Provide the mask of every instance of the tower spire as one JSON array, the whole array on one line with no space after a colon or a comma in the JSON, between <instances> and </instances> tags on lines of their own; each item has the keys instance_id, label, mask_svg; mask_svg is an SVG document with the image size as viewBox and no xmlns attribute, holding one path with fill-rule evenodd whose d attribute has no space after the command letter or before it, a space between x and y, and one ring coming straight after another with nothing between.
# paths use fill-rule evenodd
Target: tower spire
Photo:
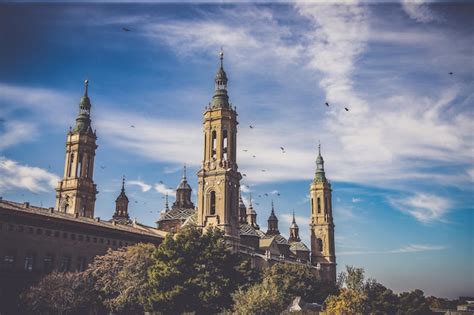
<instances>
[{"instance_id":1,"label":"tower spire","mask_svg":"<svg viewBox=\"0 0 474 315\"><path fill-rule=\"evenodd\" d=\"M316 159L316 164L315 181L324 181L326 180L325 175L324 164L324 160L321 154L321 145L319 141L318 148L318 155Z\"/></svg>"},{"instance_id":2,"label":"tower spire","mask_svg":"<svg viewBox=\"0 0 474 315\"><path fill-rule=\"evenodd\" d=\"M125 177L123 174L122 179L121 192L117 198L116 201L116 207L115 212L113 216L113 220L117 223L124 224L128 224L131 222L129 216L128 212L128 208L129 200L125 193L125 186L124 188L125 181Z\"/></svg>"},{"instance_id":3,"label":"tower spire","mask_svg":"<svg viewBox=\"0 0 474 315\"><path fill-rule=\"evenodd\" d=\"M88 96L88 89L89 81L87 78L84 82L85 86L85 89L84 96Z\"/></svg>"},{"instance_id":4,"label":"tower spire","mask_svg":"<svg viewBox=\"0 0 474 315\"><path fill-rule=\"evenodd\" d=\"M297 242L301 241L300 237L299 236L299 228L297 224L296 223L295 217L295 213L293 210L293 216L292 223L290 227L290 235L289 242Z\"/></svg>"},{"instance_id":5,"label":"tower spire","mask_svg":"<svg viewBox=\"0 0 474 315\"><path fill-rule=\"evenodd\" d=\"M268 229L266 234L269 235L276 235L280 234L278 227L278 220L275 214L274 209L274 204L272 199L271 204L271 208L272 206L270 217L269 215L268 222Z\"/></svg>"},{"instance_id":6,"label":"tower spire","mask_svg":"<svg viewBox=\"0 0 474 315\"><path fill-rule=\"evenodd\" d=\"M169 211L168 198L168 193L166 193L165 196L165 211L167 212Z\"/></svg>"},{"instance_id":7,"label":"tower spire","mask_svg":"<svg viewBox=\"0 0 474 315\"><path fill-rule=\"evenodd\" d=\"M124 186L125 180L125 175L123 175L122 180L122 186L121 190L124 194L125 190Z\"/></svg>"},{"instance_id":8,"label":"tower spire","mask_svg":"<svg viewBox=\"0 0 474 315\"><path fill-rule=\"evenodd\" d=\"M183 179L186 180L186 164L184 164L183 171Z\"/></svg>"}]
</instances>

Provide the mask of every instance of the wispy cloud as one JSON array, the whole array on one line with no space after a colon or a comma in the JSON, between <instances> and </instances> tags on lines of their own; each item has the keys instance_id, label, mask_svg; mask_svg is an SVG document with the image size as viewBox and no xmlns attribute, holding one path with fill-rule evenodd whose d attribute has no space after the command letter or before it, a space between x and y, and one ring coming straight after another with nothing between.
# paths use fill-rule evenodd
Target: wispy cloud
<instances>
[{"instance_id":1,"label":"wispy cloud","mask_svg":"<svg viewBox=\"0 0 474 315\"><path fill-rule=\"evenodd\" d=\"M139 186L141 188L142 192L146 192L150 190L152 187L151 185L147 184L144 182L140 180L134 180L130 181L127 181L127 184L132 185Z\"/></svg>"},{"instance_id":2,"label":"wispy cloud","mask_svg":"<svg viewBox=\"0 0 474 315\"><path fill-rule=\"evenodd\" d=\"M440 19L433 12L429 7L428 1L420 0L402 0L401 3L403 9L408 16L413 19L419 22L424 23L430 22Z\"/></svg>"},{"instance_id":3,"label":"wispy cloud","mask_svg":"<svg viewBox=\"0 0 474 315\"><path fill-rule=\"evenodd\" d=\"M51 192L57 184L59 180L58 176L38 167L22 165L15 161L8 159L5 157L0 157L0 190L25 189L34 192Z\"/></svg>"},{"instance_id":4,"label":"wispy cloud","mask_svg":"<svg viewBox=\"0 0 474 315\"><path fill-rule=\"evenodd\" d=\"M157 184L155 184L154 189L159 193L165 195L165 194L172 195L174 194L174 190L170 188L163 184L159 183Z\"/></svg>"},{"instance_id":5,"label":"wispy cloud","mask_svg":"<svg viewBox=\"0 0 474 315\"><path fill-rule=\"evenodd\" d=\"M3 125L3 129L0 121L0 150L4 149L11 146L28 141L34 140L37 133L37 129L35 123L27 123L19 121L10 121L6 121Z\"/></svg>"},{"instance_id":6,"label":"wispy cloud","mask_svg":"<svg viewBox=\"0 0 474 315\"><path fill-rule=\"evenodd\" d=\"M402 199L390 199L391 203L402 212L410 215L422 223L426 224L438 221L444 223L446 214L450 211L451 203L448 199L435 195L419 193L416 195Z\"/></svg>"},{"instance_id":7,"label":"wispy cloud","mask_svg":"<svg viewBox=\"0 0 474 315\"><path fill-rule=\"evenodd\" d=\"M361 198L352 198L352 203L357 203L363 201Z\"/></svg>"},{"instance_id":8,"label":"wispy cloud","mask_svg":"<svg viewBox=\"0 0 474 315\"><path fill-rule=\"evenodd\" d=\"M364 255L379 254L377 255L386 254L412 253L435 251L441 251L446 249L446 246L439 245L417 244L410 244L410 245L399 247L401 248L390 250L385 250L381 251L373 250L362 250L342 251L338 251L338 255L342 256L357 255Z\"/></svg>"}]
</instances>

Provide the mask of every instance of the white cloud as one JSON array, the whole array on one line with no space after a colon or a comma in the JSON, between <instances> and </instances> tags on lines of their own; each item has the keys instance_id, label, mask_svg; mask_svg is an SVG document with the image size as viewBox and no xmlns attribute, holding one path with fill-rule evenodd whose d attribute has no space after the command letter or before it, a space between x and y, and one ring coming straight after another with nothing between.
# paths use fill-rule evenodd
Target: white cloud
<instances>
[{"instance_id":1,"label":"white cloud","mask_svg":"<svg viewBox=\"0 0 474 315\"><path fill-rule=\"evenodd\" d=\"M174 194L174 190L170 188L163 184L159 183L157 184L155 184L154 189L159 193L165 195L165 194L172 195Z\"/></svg>"},{"instance_id":2,"label":"white cloud","mask_svg":"<svg viewBox=\"0 0 474 315\"><path fill-rule=\"evenodd\" d=\"M361 198L352 198L352 203L357 203L363 201Z\"/></svg>"},{"instance_id":3,"label":"white cloud","mask_svg":"<svg viewBox=\"0 0 474 315\"><path fill-rule=\"evenodd\" d=\"M0 189L4 190L8 190L17 188L22 189L26 189L33 192L50 192L57 184L59 180L58 176L38 167L18 164L16 161L10 160L5 157L0 157Z\"/></svg>"},{"instance_id":4,"label":"white cloud","mask_svg":"<svg viewBox=\"0 0 474 315\"><path fill-rule=\"evenodd\" d=\"M444 250L448 247L445 246L437 245L409 244L411 245L404 246L397 249L380 251L376 250L367 250L363 249L361 250L339 251L337 254L340 256L358 255L362 255L379 254L377 255L386 254L412 253L432 251L439 251Z\"/></svg>"},{"instance_id":5,"label":"white cloud","mask_svg":"<svg viewBox=\"0 0 474 315\"><path fill-rule=\"evenodd\" d=\"M429 7L428 3L423 0L402 0L401 3L403 9L408 16L413 19L419 22L424 23L434 21L439 19L432 11Z\"/></svg>"},{"instance_id":6,"label":"white cloud","mask_svg":"<svg viewBox=\"0 0 474 315\"><path fill-rule=\"evenodd\" d=\"M127 181L127 184L130 185L135 185L140 187L143 193L149 191L152 187L151 185L147 184L144 182L140 180L133 180L131 181Z\"/></svg>"},{"instance_id":7,"label":"white cloud","mask_svg":"<svg viewBox=\"0 0 474 315\"><path fill-rule=\"evenodd\" d=\"M0 123L0 150L4 149L11 146L27 141L34 140L37 133L37 129L35 124L17 121L7 121L3 123L4 127L2 129L2 123Z\"/></svg>"},{"instance_id":8,"label":"white cloud","mask_svg":"<svg viewBox=\"0 0 474 315\"><path fill-rule=\"evenodd\" d=\"M438 221L444 222L446 214L448 213L452 203L447 199L439 196L419 193L415 195L404 199L393 199L389 201L402 212L410 215L422 223L429 224Z\"/></svg>"}]
</instances>

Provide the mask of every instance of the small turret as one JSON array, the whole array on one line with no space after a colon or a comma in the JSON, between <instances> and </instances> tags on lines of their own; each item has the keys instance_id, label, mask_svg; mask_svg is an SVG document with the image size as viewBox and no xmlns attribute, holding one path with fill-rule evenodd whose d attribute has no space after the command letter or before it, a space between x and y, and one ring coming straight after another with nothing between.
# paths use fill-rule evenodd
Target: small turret
<instances>
[{"instance_id":1,"label":"small turret","mask_svg":"<svg viewBox=\"0 0 474 315\"><path fill-rule=\"evenodd\" d=\"M120 193L115 202L116 202L116 207L115 212L113 216L113 220L118 223L125 224L126 224L130 223L130 217L129 219L128 208L129 200L125 193L125 190L124 186L125 182L125 176L123 176L122 181L121 193Z\"/></svg>"},{"instance_id":2,"label":"small turret","mask_svg":"<svg viewBox=\"0 0 474 315\"><path fill-rule=\"evenodd\" d=\"M252 200L252 196L250 192L249 205L249 206L247 210L247 223L251 225L253 227L258 230L259 229L259 225L257 223L257 214L253 207Z\"/></svg>"},{"instance_id":3,"label":"small turret","mask_svg":"<svg viewBox=\"0 0 474 315\"><path fill-rule=\"evenodd\" d=\"M295 220L295 214L293 210L293 218L292 223L290 227L290 235L289 242L300 242L301 240L299 236L299 228Z\"/></svg>"},{"instance_id":4,"label":"small turret","mask_svg":"<svg viewBox=\"0 0 474 315\"><path fill-rule=\"evenodd\" d=\"M278 220L276 216L274 211L274 207L273 200L272 201L272 208L271 213L268 219L268 229L266 234L269 235L279 235L280 233L278 229Z\"/></svg>"},{"instance_id":5,"label":"small turret","mask_svg":"<svg viewBox=\"0 0 474 315\"><path fill-rule=\"evenodd\" d=\"M227 94L227 87L228 79L223 67L223 61L224 53L221 48L220 57L220 67L217 72L215 78L215 92L211 104L211 108L229 108L229 98Z\"/></svg>"},{"instance_id":6,"label":"small turret","mask_svg":"<svg viewBox=\"0 0 474 315\"><path fill-rule=\"evenodd\" d=\"M76 124L72 132L87 133L85 132L92 133L91 122L90 116L91 104L90 100L88 96L88 89L89 81L85 79L85 89L84 94L81 99L79 105L79 111L78 115L76 119Z\"/></svg>"},{"instance_id":7,"label":"small turret","mask_svg":"<svg viewBox=\"0 0 474 315\"><path fill-rule=\"evenodd\" d=\"M184 165L183 170L183 176L181 181L179 185L176 190L176 201L172 204L172 209L179 209L177 208L183 209L194 208L194 205L192 201L191 202L192 189L188 183L187 181L186 174L186 165Z\"/></svg>"}]
</instances>

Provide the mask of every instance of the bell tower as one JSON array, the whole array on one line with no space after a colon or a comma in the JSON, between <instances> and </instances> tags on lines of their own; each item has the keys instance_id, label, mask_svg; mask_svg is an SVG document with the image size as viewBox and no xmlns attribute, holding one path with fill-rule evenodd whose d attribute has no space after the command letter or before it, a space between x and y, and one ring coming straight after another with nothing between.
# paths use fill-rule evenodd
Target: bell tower
<instances>
[{"instance_id":1,"label":"bell tower","mask_svg":"<svg viewBox=\"0 0 474 315\"><path fill-rule=\"evenodd\" d=\"M81 99L79 105L79 111L74 129L70 129L67 135L66 144L65 166L63 179L58 184L56 191L56 210L62 212L85 217L93 217L97 191L96 186L93 181L93 173L95 153L97 147L96 143L97 137L95 131L92 130L90 117L91 103L88 94L88 80L86 80L84 96Z\"/></svg>"},{"instance_id":2,"label":"bell tower","mask_svg":"<svg viewBox=\"0 0 474 315\"><path fill-rule=\"evenodd\" d=\"M227 92L227 77L223 67L223 52L220 51L220 66L215 77L215 91L212 100L204 113L204 157L201 168L198 172L198 225L204 228L212 226L222 229L227 237L235 244L239 241L239 195L241 175L238 171L236 160L237 120L236 110L231 106Z\"/></svg>"},{"instance_id":3,"label":"bell tower","mask_svg":"<svg viewBox=\"0 0 474 315\"><path fill-rule=\"evenodd\" d=\"M331 185L325 176L324 165L324 161L321 155L321 148L319 144L318 149L318 155L316 161L316 168L315 177L310 186L311 210L311 260L312 264L319 267L321 278L335 283L336 279L336 262L334 240L334 226L332 212Z\"/></svg>"}]
</instances>

